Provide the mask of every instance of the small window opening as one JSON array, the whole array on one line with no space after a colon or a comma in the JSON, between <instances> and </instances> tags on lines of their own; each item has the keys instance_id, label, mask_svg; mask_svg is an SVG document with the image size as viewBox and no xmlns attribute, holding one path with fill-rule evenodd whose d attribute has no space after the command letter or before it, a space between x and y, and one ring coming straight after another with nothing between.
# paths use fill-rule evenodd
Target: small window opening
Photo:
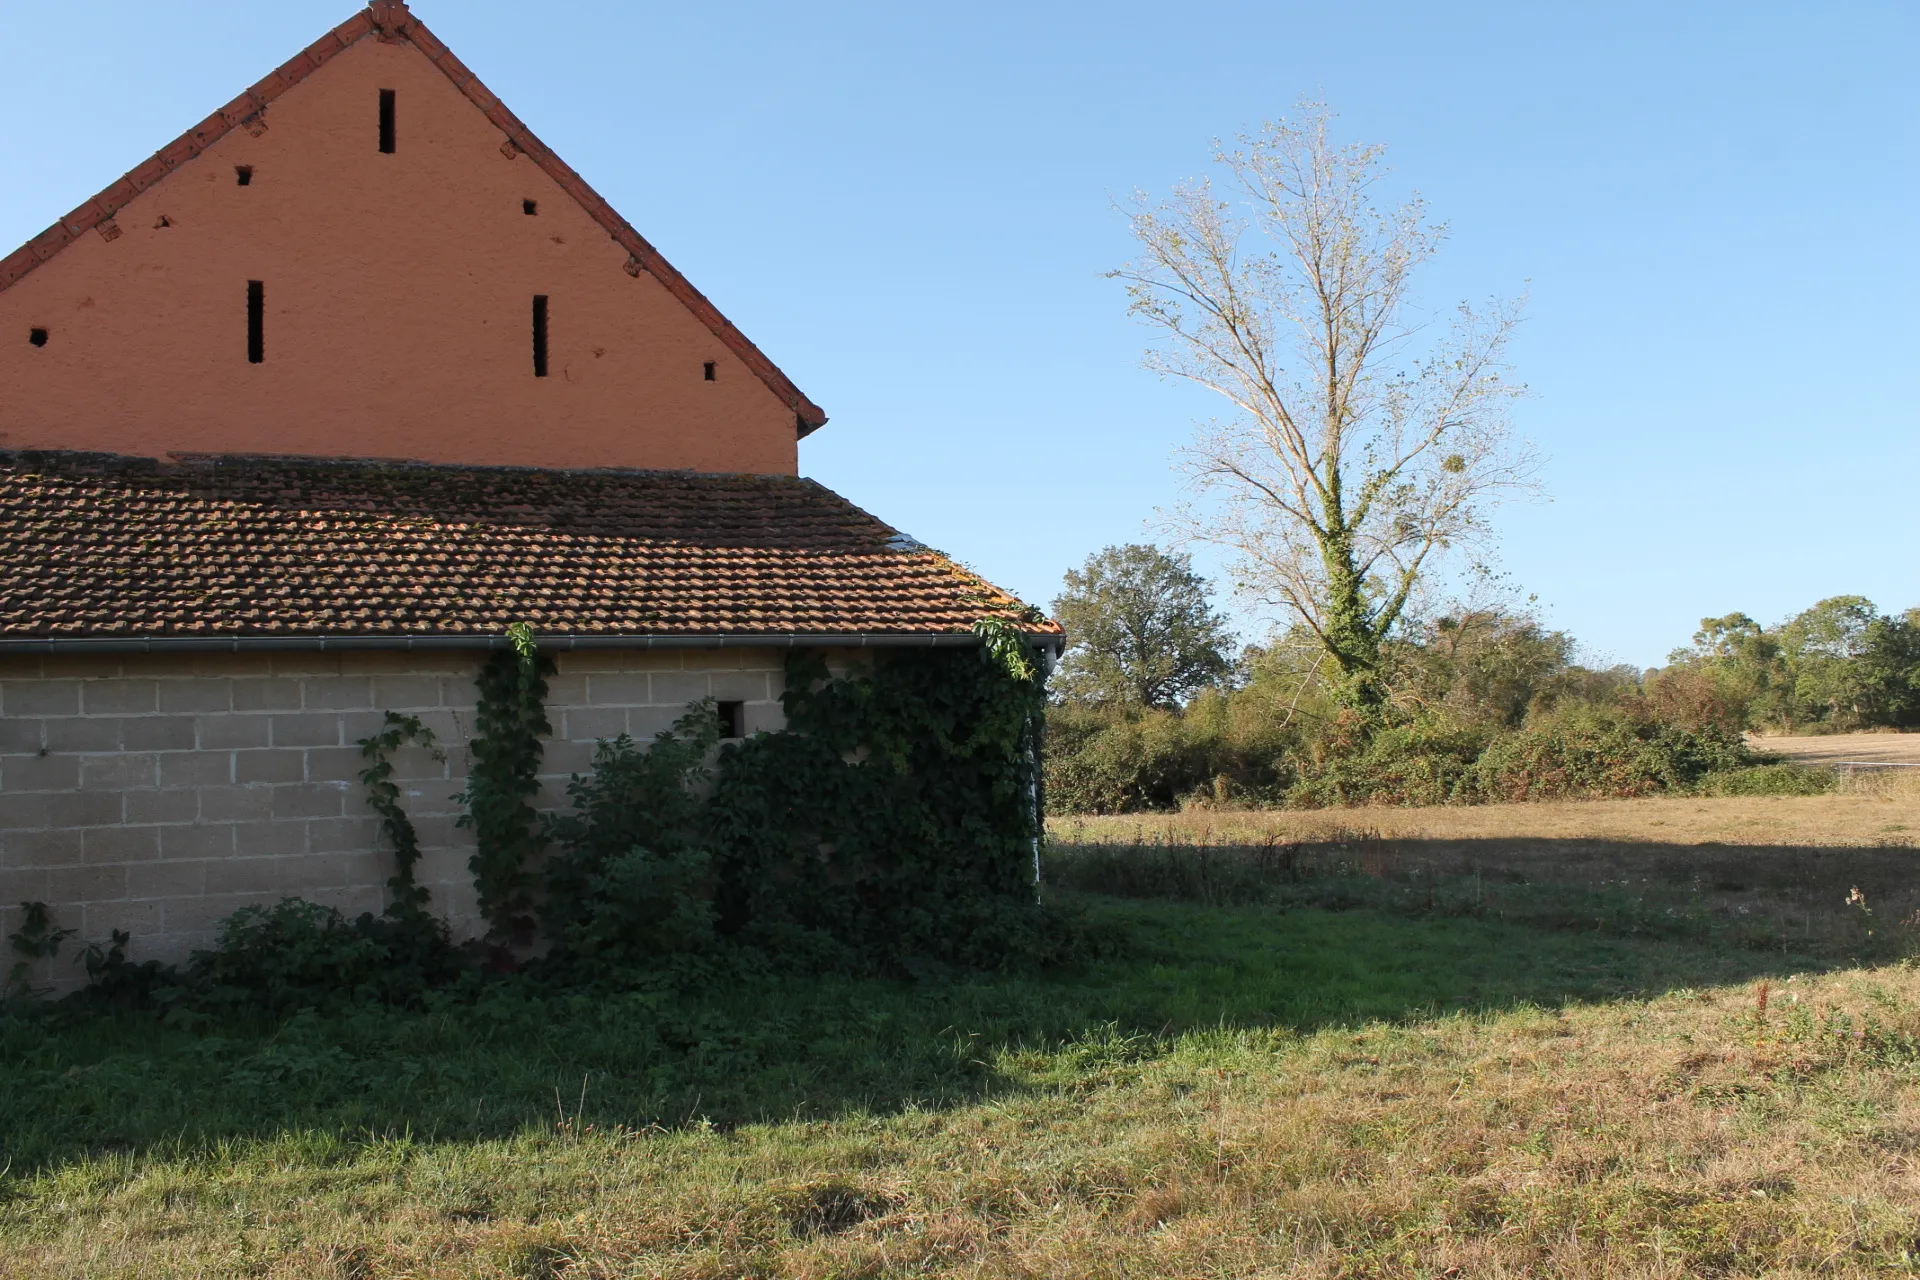
<instances>
[{"instance_id":1,"label":"small window opening","mask_svg":"<svg viewBox=\"0 0 1920 1280\"><path fill-rule=\"evenodd\" d=\"M523 199L522 204L523 214L527 216L536 216L538 211L537 201L532 199Z\"/></svg>"},{"instance_id":2,"label":"small window opening","mask_svg":"<svg viewBox=\"0 0 1920 1280\"><path fill-rule=\"evenodd\" d=\"M264 287L262 281L254 280L247 283L247 323L248 327L247 348L249 362L255 364L264 363Z\"/></svg>"},{"instance_id":3,"label":"small window opening","mask_svg":"<svg viewBox=\"0 0 1920 1280\"><path fill-rule=\"evenodd\" d=\"M29 343L36 347L43 347L47 345L49 338L49 331L43 327L31 327L29 333Z\"/></svg>"},{"instance_id":4,"label":"small window opening","mask_svg":"<svg viewBox=\"0 0 1920 1280\"><path fill-rule=\"evenodd\" d=\"M386 154L395 153L396 129L396 90L382 88L379 92L379 152Z\"/></svg>"},{"instance_id":5,"label":"small window opening","mask_svg":"<svg viewBox=\"0 0 1920 1280\"><path fill-rule=\"evenodd\" d=\"M705 381L712 382L717 380L716 371L716 362L712 361L708 361L703 364L703 378Z\"/></svg>"},{"instance_id":6,"label":"small window opening","mask_svg":"<svg viewBox=\"0 0 1920 1280\"><path fill-rule=\"evenodd\" d=\"M236 183L240 186L250 186L253 176L253 167L249 165L240 165L235 167Z\"/></svg>"},{"instance_id":7,"label":"small window opening","mask_svg":"<svg viewBox=\"0 0 1920 1280\"><path fill-rule=\"evenodd\" d=\"M716 705L719 729L719 735L723 740L744 738L744 701L719 701Z\"/></svg>"},{"instance_id":8,"label":"small window opening","mask_svg":"<svg viewBox=\"0 0 1920 1280\"><path fill-rule=\"evenodd\" d=\"M534 295L532 309L532 332L534 373L536 377L548 377L548 295Z\"/></svg>"}]
</instances>

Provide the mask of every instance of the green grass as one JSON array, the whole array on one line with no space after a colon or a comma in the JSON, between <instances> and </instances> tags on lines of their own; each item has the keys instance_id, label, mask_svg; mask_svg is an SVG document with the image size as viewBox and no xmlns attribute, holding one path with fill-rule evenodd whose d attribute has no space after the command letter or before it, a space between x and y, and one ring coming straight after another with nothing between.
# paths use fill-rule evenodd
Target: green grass
<instances>
[{"instance_id":1,"label":"green grass","mask_svg":"<svg viewBox=\"0 0 1920 1280\"><path fill-rule=\"evenodd\" d=\"M448 1001L423 1014L372 1006L208 1033L169 1029L149 1015L26 1015L0 1020L0 1161L19 1173L99 1151L187 1151L225 1139L301 1131L411 1135L429 1141L504 1136L580 1112L604 1126L720 1125L945 1106L1023 1086L999 1066L1008 1053L1066 1054L1116 1038L1163 1053L1188 1031L1216 1027L1301 1031L1481 1010L1599 1000L1737 980L1812 962L1812 957L1762 956L1660 940L1534 929L1482 918L1409 918L1372 911L1288 910L1095 900L1094 917L1127 936L1127 956L1068 972L923 983L837 979L689 978L648 991L552 997L508 985L478 1001Z\"/></svg>"},{"instance_id":2,"label":"green grass","mask_svg":"<svg viewBox=\"0 0 1920 1280\"><path fill-rule=\"evenodd\" d=\"M694 972L625 994L545 996L512 983L420 1012L364 1007L194 1032L142 1015L42 1009L0 1015L0 1275L556 1275L1227 1274L1268 1266L1278 1274L1687 1274L1686 1258L1725 1272L1893 1266L1911 1241L1897 1185L1878 1186L1874 1152L1920 1145L1920 1038L1893 1025L1920 996L1920 977L1819 976L1852 963L1867 935L1826 891L1845 927L1795 933L1753 909L1754 887L1710 876L1690 889L1568 884L1503 863L1498 876L1402 872L1329 854L1321 866L1215 865L1199 880L1169 867L1166 849L1062 851L1057 875L1135 896L1062 892L1117 953L1069 970L917 982ZM1775 1020L1750 1012L1757 977L1777 990Z\"/></svg>"}]
</instances>

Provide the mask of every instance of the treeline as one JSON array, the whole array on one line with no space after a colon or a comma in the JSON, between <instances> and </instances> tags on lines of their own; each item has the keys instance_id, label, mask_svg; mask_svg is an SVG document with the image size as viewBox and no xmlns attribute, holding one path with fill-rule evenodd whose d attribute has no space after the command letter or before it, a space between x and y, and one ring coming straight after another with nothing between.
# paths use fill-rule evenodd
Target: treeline
<instances>
[{"instance_id":1,"label":"treeline","mask_svg":"<svg viewBox=\"0 0 1920 1280\"><path fill-rule=\"evenodd\" d=\"M1048 713L1047 796L1052 811L1097 813L1204 806L1320 807L1359 804L1450 804L1686 793L1802 792L1826 789L1830 778L1768 763L1742 740L1746 729L1817 731L1912 724L1920 708L1920 611L1887 618L1858 596L1825 601L1777 628L1761 628L1742 615L1707 621L1694 643L1657 671L1582 665L1572 639L1519 612L1465 609L1396 631L1380 655L1388 706L1378 716L1362 717L1338 697L1339 678L1317 638L1302 631L1238 651L1187 560L1149 547L1110 548L1069 578L1054 608L1072 637Z\"/></svg>"}]
</instances>

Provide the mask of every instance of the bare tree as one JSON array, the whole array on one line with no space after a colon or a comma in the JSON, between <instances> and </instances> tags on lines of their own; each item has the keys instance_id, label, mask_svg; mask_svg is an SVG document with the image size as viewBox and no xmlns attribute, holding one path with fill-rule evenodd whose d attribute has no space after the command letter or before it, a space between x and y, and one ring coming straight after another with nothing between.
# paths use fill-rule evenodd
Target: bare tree
<instances>
[{"instance_id":1,"label":"bare tree","mask_svg":"<svg viewBox=\"0 0 1920 1280\"><path fill-rule=\"evenodd\" d=\"M1506 410L1521 389L1502 380L1504 351L1519 317L1518 303L1500 303L1481 313L1462 303L1449 326L1434 327L1411 304L1409 283L1446 235L1417 196L1389 212L1375 206L1371 191L1385 172L1382 147L1331 142L1327 106L1306 101L1295 120L1268 124L1234 149L1214 148L1232 197L1223 200L1208 181L1183 184L1162 204L1138 195L1127 213L1142 253L1113 276L1127 283L1131 313L1161 332L1148 367L1206 387L1229 400L1235 413L1202 429L1182 457L1203 501L1174 515L1185 536L1223 545L1236 553L1235 586L1247 599L1296 614L1335 661L1341 702L1371 716L1385 704L1380 647L1444 552L1483 539L1485 513L1505 491L1532 487L1533 456L1511 435Z\"/></svg>"}]
</instances>

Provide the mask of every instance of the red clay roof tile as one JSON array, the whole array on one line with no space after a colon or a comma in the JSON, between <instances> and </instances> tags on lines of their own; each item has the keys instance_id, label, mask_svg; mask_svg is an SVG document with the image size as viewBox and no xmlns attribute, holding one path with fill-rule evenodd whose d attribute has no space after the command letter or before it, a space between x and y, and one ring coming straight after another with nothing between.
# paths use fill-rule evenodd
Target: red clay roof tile
<instances>
[{"instance_id":1,"label":"red clay roof tile","mask_svg":"<svg viewBox=\"0 0 1920 1280\"><path fill-rule=\"evenodd\" d=\"M1059 634L1013 598L808 479L638 471L574 471L245 456L152 459L66 452L0 452L0 640L95 636L363 636L497 635L521 621L543 634L614 637L930 635L966 633L982 617L1018 622L1038 634Z\"/></svg>"}]
</instances>

